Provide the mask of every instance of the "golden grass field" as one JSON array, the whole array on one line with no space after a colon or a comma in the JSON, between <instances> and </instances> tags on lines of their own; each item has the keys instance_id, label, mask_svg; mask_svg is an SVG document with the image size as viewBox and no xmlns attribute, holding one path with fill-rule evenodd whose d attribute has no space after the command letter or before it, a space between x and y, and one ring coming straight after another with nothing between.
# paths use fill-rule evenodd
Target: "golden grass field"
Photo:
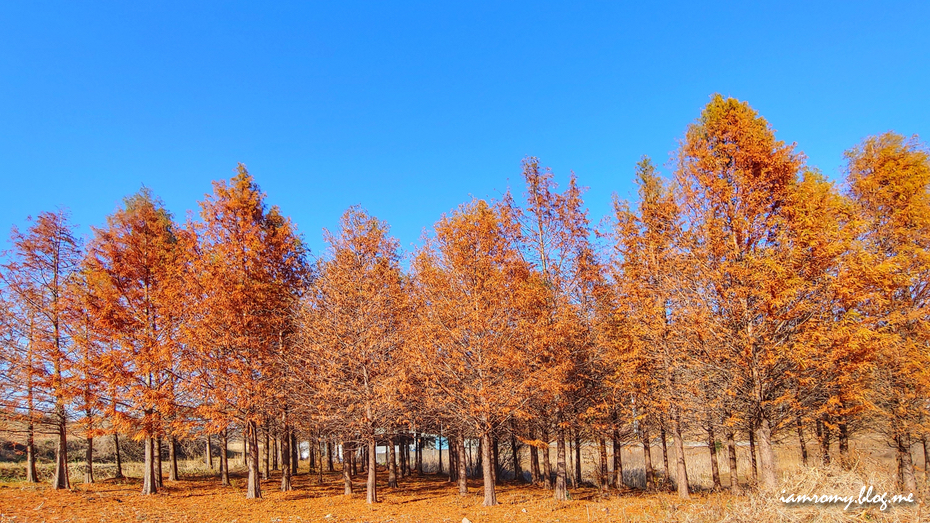
<instances>
[{"instance_id":1,"label":"golden grass field","mask_svg":"<svg viewBox=\"0 0 930 523\"><path fill-rule=\"evenodd\" d=\"M140 465L127 463L128 480L103 479L92 485L80 484L80 475L75 474L72 491L53 491L45 484L31 485L21 481L0 482L0 523L69 522L269 522L461 522L465 518L474 523L566 522L708 522L799 521L822 522L859 521L905 522L930 521L923 502L896 506L881 512L878 506L853 506L844 511L842 506L786 505L778 500L779 493L763 493L751 489L740 497L704 488L706 449L688 450L693 481L699 488L692 500L681 502L673 492L646 493L631 488L602 498L592 486L571 489L572 500L555 503L547 490L510 482L498 486L498 507L483 507L479 480L469 481L470 495L459 498L455 486L437 473L402 479L398 489L386 488L386 473L379 469L379 504L366 505L361 476L354 496L343 496L340 472L325 474L323 484L303 466L294 483L295 490L284 494L278 490L278 474L262 483L264 499L251 501L244 498L244 470L234 469L233 485L225 488L199 461L181 462L182 481L164 483L166 487L154 496L140 496ZM802 467L794 448L779 448L781 486L786 492L855 495L863 485L871 485L878 491L895 492L893 463L882 449L854 450L852 467ZM927 500L926 481L922 459L918 458L918 478L924 490L918 499ZM625 465L635 472L635 449L628 449L631 454ZM655 452L656 464L661 468L661 455ZM740 466L747 465L742 454Z\"/></svg>"}]
</instances>

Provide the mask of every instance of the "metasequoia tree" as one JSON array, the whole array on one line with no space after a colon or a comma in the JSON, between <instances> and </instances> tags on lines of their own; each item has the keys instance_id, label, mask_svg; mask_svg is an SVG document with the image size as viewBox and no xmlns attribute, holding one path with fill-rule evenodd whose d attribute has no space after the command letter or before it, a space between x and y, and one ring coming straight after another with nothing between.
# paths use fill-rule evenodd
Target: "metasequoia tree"
<instances>
[{"instance_id":1,"label":"metasequoia tree","mask_svg":"<svg viewBox=\"0 0 930 523\"><path fill-rule=\"evenodd\" d=\"M0 273L6 296L20 325L25 327L18 335L24 337L27 360L22 372L17 373L16 386L22 393L28 415L27 424L35 423L37 411L57 436L55 476L53 484L56 489L70 489L67 451L68 405L74 399L73 372L74 357L69 336L68 292L80 266L81 248L64 211L40 213L24 234L14 227L11 234L12 249L8 252Z\"/></svg>"},{"instance_id":2,"label":"metasequoia tree","mask_svg":"<svg viewBox=\"0 0 930 523\"><path fill-rule=\"evenodd\" d=\"M524 340L528 315L536 306L531 287L540 283L534 281L528 266L521 258L513 243L516 225L498 205L493 206L481 200L474 200L436 223L434 237L428 239L413 263L415 283L417 337L416 341L417 359L427 388L434 390L434 396L444 402L443 410L456 418L459 426L480 438L485 506L496 505L492 434L499 426L518 413L534 395L545 377L543 363L527 346Z\"/></svg>"},{"instance_id":3,"label":"metasequoia tree","mask_svg":"<svg viewBox=\"0 0 930 523\"><path fill-rule=\"evenodd\" d=\"M529 350L547 370L546 379L540 382L539 392L533 400L534 413L545 421L544 434L549 434L550 422L555 430L557 450L554 496L556 500L567 500L565 432L572 424L569 416L583 410L578 401L584 398L584 361L592 340L590 307L593 303L592 285L598 276L588 239L590 232L581 197L582 192L573 173L564 192L559 193L550 169L541 169L537 158L526 158L523 163L523 176L526 184L525 207L518 207L509 195L505 198L506 210L516 225L515 238L525 263L538 275L539 283L530 287L537 310L531 312L538 318L526 324L525 350ZM544 437L544 452L548 453L548 437ZM593 263L579 263L580 258Z\"/></svg>"},{"instance_id":4,"label":"metasequoia tree","mask_svg":"<svg viewBox=\"0 0 930 523\"><path fill-rule=\"evenodd\" d=\"M666 413L670 422L677 456L677 483L679 497L688 500L689 492L682 434L682 419L688 406L685 397L694 397L696 390L687 390L685 385L690 379L688 368L691 356L685 352L683 326L688 314L674 293L680 287L683 268L677 243L680 232L678 208L672 192L657 174L648 158L644 158L637 166L637 181L640 199L638 213L633 213L618 203L614 204L617 221L615 234L618 259L614 265L619 271L613 278L624 306L618 310L628 328L626 339L629 343L617 347L630 365L616 366L619 370L630 374L627 378L618 380L620 384L628 384L630 392L635 394L640 411L637 417L644 432L648 430L647 415L654 418L658 413ZM644 436L644 448L648 450L648 436ZM647 476L647 485L652 480Z\"/></svg>"},{"instance_id":5,"label":"metasequoia tree","mask_svg":"<svg viewBox=\"0 0 930 523\"><path fill-rule=\"evenodd\" d=\"M179 350L177 331L184 308L180 258L181 250L172 217L148 189L125 199L123 205L107 218L107 227L94 229L95 235L89 245L85 266L90 305L95 311L99 333L105 338L108 350L100 356L99 372L118 401L109 402L108 415L116 429L144 442L145 455L142 494L155 494L160 482L155 465L155 454L161 450L156 443L164 434L165 425L175 410L176 361Z\"/></svg>"},{"instance_id":6,"label":"metasequoia tree","mask_svg":"<svg viewBox=\"0 0 930 523\"><path fill-rule=\"evenodd\" d=\"M197 304L197 312L182 330L190 353L186 362L191 384L199 388L203 400L200 409L202 417L218 420L235 420L243 427L248 449L248 475L247 498L260 498L259 467L259 425L269 418L268 408L274 408L271 370L283 336L292 330L292 321L306 270L304 248L291 223L275 206L269 207L264 202L265 197L244 166L239 163L236 176L229 182L213 182L213 192L201 204L201 221L188 227L192 236L186 264L190 298Z\"/></svg>"},{"instance_id":7,"label":"metasequoia tree","mask_svg":"<svg viewBox=\"0 0 930 523\"><path fill-rule=\"evenodd\" d=\"M930 157L926 148L914 138L910 140L890 132L867 139L846 154L848 180L851 194L864 220L863 242L870 263L864 264L862 276L871 291L861 305L861 311L871 317L878 340L871 400L882 430L896 450L901 486L907 493L917 489L910 449L913 441L927 430L920 425L927 419L930 393L930 351L928 347L928 306L930 302L930 214Z\"/></svg>"},{"instance_id":8,"label":"metasequoia tree","mask_svg":"<svg viewBox=\"0 0 930 523\"><path fill-rule=\"evenodd\" d=\"M302 369L301 377L312 390L312 403L323 418L336 425L341 434L356 434L368 448L367 503L377 503L375 455L378 437L387 437L392 457L394 442L393 427L401 421L403 403L399 395L404 377L400 350L405 304L397 241L389 236L387 224L368 215L360 208L352 207L342 216L339 234L323 233L330 247L327 259L321 263L303 312L301 343L293 352L296 368ZM396 487L396 475L392 485Z\"/></svg>"},{"instance_id":9,"label":"metasequoia tree","mask_svg":"<svg viewBox=\"0 0 930 523\"><path fill-rule=\"evenodd\" d=\"M747 423L755 429L761 461L763 487L773 490L776 481L773 434L786 427L792 381L790 372L797 368L793 352L796 339L818 309L818 301L807 299L812 275L798 274L792 270L797 253L790 240L788 215L804 159L792 146L777 140L767 122L743 102L715 95L705 108L698 122L690 126L678 154L677 180L681 209L687 221L689 252L686 261L696 273L688 299L706 309L708 344L716 348L714 357L725 363L729 377L727 393L739 399Z\"/></svg>"}]
</instances>

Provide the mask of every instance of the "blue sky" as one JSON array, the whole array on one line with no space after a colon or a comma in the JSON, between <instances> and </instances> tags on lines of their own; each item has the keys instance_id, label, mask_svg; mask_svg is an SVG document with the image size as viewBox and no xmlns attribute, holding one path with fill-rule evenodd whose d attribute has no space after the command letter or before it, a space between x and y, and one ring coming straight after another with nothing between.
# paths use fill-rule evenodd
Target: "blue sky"
<instances>
[{"instance_id":1,"label":"blue sky","mask_svg":"<svg viewBox=\"0 0 930 523\"><path fill-rule=\"evenodd\" d=\"M272 202L293 218L316 255L323 247L321 228L334 228L346 207L358 203L388 223L407 251L445 213L473 196L495 198L509 187L521 192L520 165L523 156L536 155L564 182L572 169L589 189L586 199L594 222L609 212L611 193L633 198L633 164L645 153L670 172L669 158L686 129L715 91L747 101L773 124L781 140L796 142L812 164L839 180L843 153L866 136L890 130L930 138L930 2L740 2L700 5L695 2L502 3L390 2L119 2L5 2L0 9L0 152L4 190L0 194L0 231L44 210L67 206L84 235L144 183L162 198L180 220L210 189L211 180L231 177L237 161L246 164Z\"/></svg>"}]
</instances>

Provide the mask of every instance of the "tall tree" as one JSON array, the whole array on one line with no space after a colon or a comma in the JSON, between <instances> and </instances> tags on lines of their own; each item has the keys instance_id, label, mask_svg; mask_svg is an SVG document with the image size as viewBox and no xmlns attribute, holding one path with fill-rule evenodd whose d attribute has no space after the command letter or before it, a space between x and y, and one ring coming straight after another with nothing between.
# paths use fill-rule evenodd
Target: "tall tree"
<instances>
[{"instance_id":1,"label":"tall tree","mask_svg":"<svg viewBox=\"0 0 930 523\"><path fill-rule=\"evenodd\" d=\"M872 291L860 309L872 318L879 344L871 399L884 432L897 451L901 487L909 493L917 490L910 447L923 431L919 423L927 418L930 393L930 352L927 341L930 336L928 310L930 303L930 156L927 149L914 138L907 139L892 132L868 138L847 153L847 173L850 190L865 223L862 240L871 262L863 267L866 271L863 277Z\"/></svg>"},{"instance_id":2,"label":"tall tree","mask_svg":"<svg viewBox=\"0 0 930 523\"><path fill-rule=\"evenodd\" d=\"M321 263L316 280L309 294L304 314L302 342L292 353L299 358L296 366L310 372L312 379L305 384L313 389L312 400L322 416L338 425L341 433L358 434L368 449L367 503L377 503L375 455L377 440L386 436L393 445L393 427L402 420L404 401L402 397L404 376L401 346L406 307L397 241L389 236L387 225L354 206L343 214L338 234L323 233L330 245L329 258Z\"/></svg>"},{"instance_id":3,"label":"tall tree","mask_svg":"<svg viewBox=\"0 0 930 523\"><path fill-rule=\"evenodd\" d=\"M80 266L81 247L63 210L55 213L44 212L38 215L24 234L14 227L11 234L12 249L8 252L0 274L9 300L15 301L15 308L22 316L19 321L28 326L27 336L28 356L31 361L24 375L29 410L44 410L57 438L54 486L57 490L70 488L67 451L68 405L74 399L72 342L68 336L67 294Z\"/></svg>"},{"instance_id":4,"label":"tall tree","mask_svg":"<svg viewBox=\"0 0 930 523\"><path fill-rule=\"evenodd\" d=\"M525 323L531 321L523 311L533 310L533 293L528 291L534 283L528 266L522 261L513 243L516 226L498 207L476 199L440 221L435 227L435 237L429 239L414 261L414 270L418 336L413 344L426 385L443 404L443 410L456 418L457 425L480 439L485 506L497 505L492 455L494 430L525 406L545 377L543 365L538 356L528 349L523 336Z\"/></svg>"},{"instance_id":5,"label":"tall tree","mask_svg":"<svg viewBox=\"0 0 930 523\"><path fill-rule=\"evenodd\" d=\"M235 420L243 427L249 450L247 498L260 498L258 441L260 424L269 416L268 409L275 407L272 369L282 336L293 329L292 323L306 272L305 250L291 223L276 206L267 207L265 197L243 164L239 164L236 176L229 182L213 182L213 192L201 204L201 220L189 228L194 237L187 261L190 297L199 305L196 315L182 331L192 355L188 360L191 383L200 388L203 397L202 414L210 418Z\"/></svg>"},{"instance_id":6,"label":"tall tree","mask_svg":"<svg viewBox=\"0 0 930 523\"><path fill-rule=\"evenodd\" d=\"M679 150L676 178L680 191L680 206L687 221L689 252L687 263L696 272L689 299L708 312L702 316L709 320L705 330L729 374L728 392L741 400L746 422L755 429L761 460L761 480L766 489L776 488L773 435L787 426L788 410L783 407L791 396L792 382L789 372L797 368L793 352L796 339L817 311L818 302L807 299L811 279L793 271L793 257L799 255L791 246L788 215L805 158L791 146L777 140L768 123L744 102L715 95L705 108L698 122L690 126Z\"/></svg>"},{"instance_id":7,"label":"tall tree","mask_svg":"<svg viewBox=\"0 0 930 523\"><path fill-rule=\"evenodd\" d=\"M677 484L679 497L689 499L687 471L684 455L682 423L688 404L685 398L694 397L695 391L686 390L685 383L692 382L689 367L691 355L687 353L684 328L688 312L676 295L684 270L679 243L680 232L679 211L672 191L658 175L650 160L644 157L636 169L640 200L637 213L629 212L623 205L616 205L618 268L620 272L613 277L625 304L623 309L630 345L622 348L629 351L636 366L622 368L634 372L626 381L635 384L630 389L637 391L643 422L647 416L658 417L659 412L668 414L677 456Z\"/></svg>"},{"instance_id":8,"label":"tall tree","mask_svg":"<svg viewBox=\"0 0 930 523\"><path fill-rule=\"evenodd\" d=\"M101 358L100 372L119 401L109 403L109 415L116 429L144 441L145 454L142 494L155 494L160 483L155 466L156 440L164 435L165 425L175 411L175 382L179 349L177 331L182 317L184 292L181 276L181 249L171 216L160 201L146 188L125 199L123 205L107 218L107 226L94 229L95 235L89 245L85 264L88 289L101 336L106 338L109 349Z\"/></svg>"}]
</instances>

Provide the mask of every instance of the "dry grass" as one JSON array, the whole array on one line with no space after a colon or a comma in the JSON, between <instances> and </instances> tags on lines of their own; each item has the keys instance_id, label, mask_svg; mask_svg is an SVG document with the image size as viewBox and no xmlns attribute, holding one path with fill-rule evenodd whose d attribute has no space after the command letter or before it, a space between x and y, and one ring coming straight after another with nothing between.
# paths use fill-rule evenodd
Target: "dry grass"
<instances>
[{"instance_id":1,"label":"dry grass","mask_svg":"<svg viewBox=\"0 0 930 523\"><path fill-rule=\"evenodd\" d=\"M46 484L30 485L20 481L0 483L0 523L149 521L206 522L264 522L275 523L309 521L340 522L460 522L465 517L474 523L491 522L701 522L836 522L859 521L900 522L929 521L922 504L900 505L881 511L878 506L853 506L844 511L842 505L789 505L779 501L780 493L858 495L861 486L871 485L879 492L895 493L893 463L883 451L861 452L848 470L837 467L800 467L795 450L785 446L779 450L782 484L780 491L772 494L751 490L743 497L701 488L691 501L681 502L671 491L647 494L631 488L603 500L592 486L572 489L572 501L554 502L549 491L510 482L498 488L499 507L481 507L480 480L470 481L471 495L459 498L454 486L438 475L402 479L400 489L386 489L386 474L379 470L379 492L382 502L371 507L364 502L364 485L358 484L359 495L343 496L340 473L327 473L321 485L303 469L295 482L296 490L285 494L278 490L278 475L262 483L265 499L253 501L244 500L244 471L234 469L233 486L221 487L214 473L195 461L181 463L182 481L166 483L166 487L156 496L140 496L139 464L126 464L123 471L133 477L127 480L108 479L89 486L76 483L72 492L53 492ZM701 467L706 458L706 449L689 449L689 464L694 478L703 484ZM634 478L638 473L635 449L628 449L631 453L626 464ZM593 459L585 468L592 470Z\"/></svg>"}]
</instances>

